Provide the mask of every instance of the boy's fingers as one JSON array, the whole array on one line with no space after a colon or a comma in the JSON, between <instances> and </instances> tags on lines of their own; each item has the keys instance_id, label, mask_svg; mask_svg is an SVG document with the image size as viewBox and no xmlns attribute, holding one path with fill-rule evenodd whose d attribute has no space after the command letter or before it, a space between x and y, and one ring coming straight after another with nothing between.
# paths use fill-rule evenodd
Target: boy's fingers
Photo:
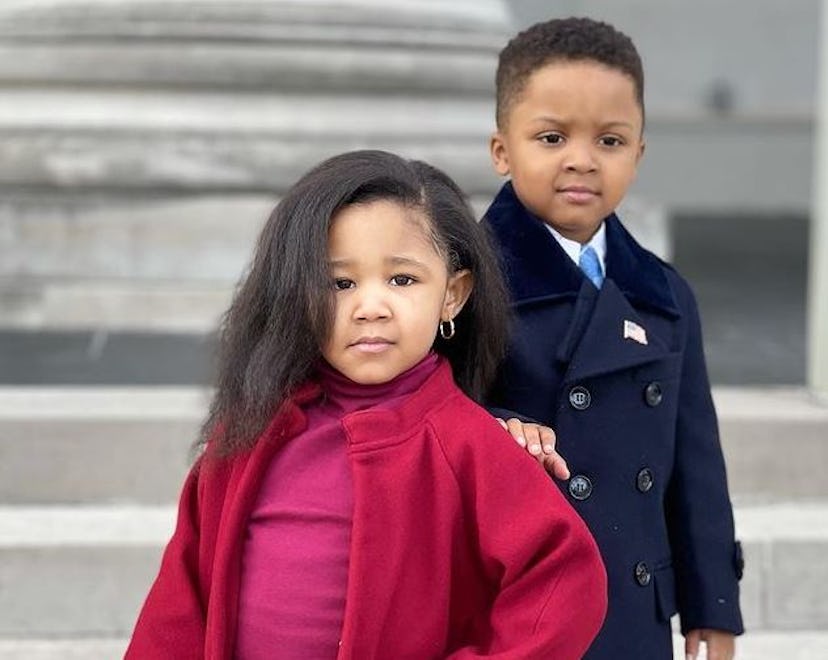
<instances>
[{"instance_id":1,"label":"boy's fingers","mask_svg":"<svg viewBox=\"0 0 828 660\"><path fill-rule=\"evenodd\" d=\"M556 436L554 432L551 428L544 426L538 426L542 447L545 454L551 454L555 453L556 441Z\"/></svg>"},{"instance_id":2,"label":"boy's fingers","mask_svg":"<svg viewBox=\"0 0 828 660\"><path fill-rule=\"evenodd\" d=\"M562 480L570 479L570 471L564 458L556 452L551 453L553 454L544 454L543 459L544 467L549 475L557 479Z\"/></svg>"},{"instance_id":3,"label":"boy's fingers","mask_svg":"<svg viewBox=\"0 0 828 660\"><path fill-rule=\"evenodd\" d=\"M527 446L527 441L524 435L523 428L523 424L518 418L511 418L505 422L506 429L520 446L526 448Z\"/></svg>"},{"instance_id":4,"label":"boy's fingers","mask_svg":"<svg viewBox=\"0 0 828 660\"><path fill-rule=\"evenodd\" d=\"M527 451L535 457L541 457L543 452L542 445L542 441L538 424L527 423L523 425L523 433L526 440Z\"/></svg>"},{"instance_id":5,"label":"boy's fingers","mask_svg":"<svg viewBox=\"0 0 828 660\"><path fill-rule=\"evenodd\" d=\"M685 652L686 660L696 660L699 651L701 636L701 630L690 630L685 638Z\"/></svg>"},{"instance_id":6,"label":"boy's fingers","mask_svg":"<svg viewBox=\"0 0 828 660\"><path fill-rule=\"evenodd\" d=\"M508 430L508 427L506 421L502 419L503 418L495 417L496 421L502 426L504 430Z\"/></svg>"},{"instance_id":7,"label":"boy's fingers","mask_svg":"<svg viewBox=\"0 0 828 660\"><path fill-rule=\"evenodd\" d=\"M708 660L732 660L735 655L735 640L733 634L722 631L710 630L703 636L707 646L707 656Z\"/></svg>"}]
</instances>

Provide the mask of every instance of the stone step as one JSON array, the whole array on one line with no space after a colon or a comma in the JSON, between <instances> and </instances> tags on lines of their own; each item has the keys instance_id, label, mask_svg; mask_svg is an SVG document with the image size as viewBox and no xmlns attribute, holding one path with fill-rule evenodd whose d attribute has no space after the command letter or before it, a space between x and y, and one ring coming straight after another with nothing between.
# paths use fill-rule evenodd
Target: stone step
<instances>
[{"instance_id":1,"label":"stone step","mask_svg":"<svg viewBox=\"0 0 828 660\"><path fill-rule=\"evenodd\" d=\"M144 597L157 571L162 548L173 529L174 511L172 507L120 507L107 508L59 507L0 507L0 613L0 638L83 637L124 637L130 632Z\"/></svg>"},{"instance_id":2,"label":"stone step","mask_svg":"<svg viewBox=\"0 0 828 660\"><path fill-rule=\"evenodd\" d=\"M185 387L9 387L0 389L0 504L23 504L135 502L149 504L174 503L191 458L191 449L207 406L208 390ZM794 388L717 388L713 391L719 412L732 497L738 505L828 499L828 480L824 476L824 466L828 464L828 408L811 399L805 390Z\"/></svg>"},{"instance_id":3,"label":"stone step","mask_svg":"<svg viewBox=\"0 0 828 660\"><path fill-rule=\"evenodd\" d=\"M0 641L0 660L110 660L122 656L127 644L127 639L14 639ZM778 660L782 658L789 660L824 660L828 655L828 633L821 631L802 632L750 632L737 640L737 659L742 660ZM685 660L683 640L680 636L674 636L674 660Z\"/></svg>"},{"instance_id":4,"label":"stone step","mask_svg":"<svg viewBox=\"0 0 828 660\"><path fill-rule=\"evenodd\" d=\"M11 504L142 502L147 503L170 503L175 501L190 461L191 449L207 405L205 389L158 387L154 388L0 388L0 503Z\"/></svg>"},{"instance_id":5,"label":"stone step","mask_svg":"<svg viewBox=\"0 0 828 660\"><path fill-rule=\"evenodd\" d=\"M134 623L138 610L157 571L161 551L174 526L175 507L12 507L0 507L0 631L0 639L76 638L127 637ZM784 504L736 508L737 533L744 545L747 569L742 584L742 601L746 629L756 631L811 631L828 629L828 565L822 559L828 555L828 502L805 504Z\"/></svg>"},{"instance_id":6,"label":"stone step","mask_svg":"<svg viewBox=\"0 0 828 660\"><path fill-rule=\"evenodd\" d=\"M713 387L713 394L719 417L722 445L727 467L731 495L736 503L760 503L777 501L828 498L828 481L825 477L824 466L828 465L828 402L815 399L806 389L799 387Z\"/></svg>"}]
</instances>

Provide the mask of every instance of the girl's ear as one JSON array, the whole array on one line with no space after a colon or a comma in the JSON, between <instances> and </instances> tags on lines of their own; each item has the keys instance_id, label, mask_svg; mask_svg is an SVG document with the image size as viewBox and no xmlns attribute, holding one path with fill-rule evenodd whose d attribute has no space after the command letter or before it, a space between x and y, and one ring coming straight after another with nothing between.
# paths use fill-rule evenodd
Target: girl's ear
<instances>
[{"instance_id":1,"label":"girl's ear","mask_svg":"<svg viewBox=\"0 0 828 660\"><path fill-rule=\"evenodd\" d=\"M490 138L489 146L490 150L490 154L494 169L500 176L505 176L510 174L508 155L503 135L497 130Z\"/></svg>"},{"instance_id":2,"label":"girl's ear","mask_svg":"<svg viewBox=\"0 0 828 660\"><path fill-rule=\"evenodd\" d=\"M441 321L448 321L455 318L459 314L470 295L473 287L473 277L471 271L467 269L463 269L450 275L448 282L443 308L441 314Z\"/></svg>"}]
</instances>

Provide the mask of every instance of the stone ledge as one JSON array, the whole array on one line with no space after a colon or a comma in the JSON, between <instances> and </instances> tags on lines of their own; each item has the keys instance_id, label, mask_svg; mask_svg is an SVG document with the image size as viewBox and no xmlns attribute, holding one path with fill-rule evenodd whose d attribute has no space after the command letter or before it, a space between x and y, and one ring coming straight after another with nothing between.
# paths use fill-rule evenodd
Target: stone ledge
<instances>
[{"instance_id":1,"label":"stone ledge","mask_svg":"<svg viewBox=\"0 0 828 660\"><path fill-rule=\"evenodd\" d=\"M0 639L0 660L109 660L122 656L128 643L126 639ZM772 632L749 632L737 640L737 659L745 660L822 660L828 656L828 633L820 631L773 633ZM676 635L674 639L674 660L685 660L683 637Z\"/></svg>"},{"instance_id":2,"label":"stone ledge","mask_svg":"<svg viewBox=\"0 0 828 660\"><path fill-rule=\"evenodd\" d=\"M823 660L828 657L828 634L824 631L789 632L761 632L749 631L744 635L736 639L736 659L743 660ZM684 652L684 639L679 635L674 635L674 660L686 660ZM699 660L704 660L705 656L702 650Z\"/></svg>"},{"instance_id":3,"label":"stone ledge","mask_svg":"<svg viewBox=\"0 0 828 660\"><path fill-rule=\"evenodd\" d=\"M0 506L0 550L9 548L110 547L146 546L156 549L165 545L173 532L176 509L171 506L143 507L131 506L105 507L57 506L47 507L19 506L14 507Z\"/></svg>"},{"instance_id":4,"label":"stone ledge","mask_svg":"<svg viewBox=\"0 0 828 660\"><path fill-rule=\"evenodd\" d=\"M172 530L175 516L174 506L148 507L129 506L113 507L6 507L0 510L0 611L14 611L14 617L0 622L0 636L61 634L82 635L116 635L128 632L141 601L156 572L161 551ZM737 507L735 513L737 532L744 544L747 565L741 592L746 629L767 632L827 630L828 626L828 540L828 502L796 506L788 504L765 507ZM64 587L57 593L52 586L58 582Z\"/></svg>"}]
</instances>

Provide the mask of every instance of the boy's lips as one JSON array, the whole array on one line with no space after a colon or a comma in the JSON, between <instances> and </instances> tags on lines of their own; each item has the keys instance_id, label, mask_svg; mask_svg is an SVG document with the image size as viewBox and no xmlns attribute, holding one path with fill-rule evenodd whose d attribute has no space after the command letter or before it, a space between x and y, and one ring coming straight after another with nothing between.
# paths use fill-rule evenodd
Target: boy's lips
<instances>
[{"instance_id":1,"label":"boy's lips","mask_svg":"<svg viewBox=\"0 0 828 660\"><path fill-rule=\"evenodd\" d=\"M584 204L590 202L600 195L598 191L590 187L578 185L572 185L558 188L558 192L563 195L568 202L576 204Z\"/></svg>"}]
</instances>

